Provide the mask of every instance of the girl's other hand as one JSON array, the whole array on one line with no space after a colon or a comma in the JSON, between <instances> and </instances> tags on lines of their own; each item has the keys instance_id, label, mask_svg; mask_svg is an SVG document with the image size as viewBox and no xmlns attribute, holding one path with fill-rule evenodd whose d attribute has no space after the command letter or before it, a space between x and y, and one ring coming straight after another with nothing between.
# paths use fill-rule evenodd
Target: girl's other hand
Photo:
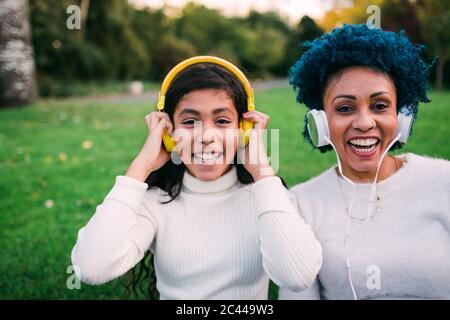
<instances>
[{"instance_id":1,"label":"girl's other hand","mask_svg":"<svg viewBox=\"0 0 450 320\"><path fill-rule=\"evenodd\" d=\"M253 110L243 114L244 120L250 120L254 122L254 127L251 131L248 145L244 148L240 148L239 152L239 156L246 169L252 176L255 182L263 178L274 175L273 169L270 165L264 143L264 134L270 120L269 116L259 111Z\"/></svg>"}]
</instances>

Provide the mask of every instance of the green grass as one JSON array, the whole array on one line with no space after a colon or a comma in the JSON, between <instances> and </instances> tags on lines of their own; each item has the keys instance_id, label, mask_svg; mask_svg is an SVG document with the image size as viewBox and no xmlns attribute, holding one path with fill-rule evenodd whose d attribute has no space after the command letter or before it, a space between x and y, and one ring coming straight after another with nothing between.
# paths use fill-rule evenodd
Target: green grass
<instances>
[{"instance_id":1,"label":"green grass","mask_svg":"<svg viewBox=\"0 0 450 320\"><path fill-rule=\"evenodd\" d=\"M90 81L80 82L66 81L44 80L39 82L39 94L43 97L58 97L81 96L103 95L118 94L126 94L131 81ZM158 84L155 82L143 81L143 91L158 89Z\"/></svg>"},{"instance_id":2,"label":"green grass","mask_svg":"<svg viewBox=\"0 0 450 320\"><path fill-rule=\"evenodd\" d=\"M66 286L67 276L66 270L70 263L70 253L76 239L77 232L87 221L114 183L115 176L123 174L144 141L147 131L142 118L155 107L149 104L127 105L90 104L85 102L50 101L18 109L0 110L0 262L0 299L121 299L125 293L119 279L102 286L94 287L82 284L80 290L69 290ZM334 153L321 154L313 150L301 137L305 108L296 105L293 90L285 88L257 92L257 108L271 115L271 128L280 128L280 173L290 186L306 180L336 163ZM448 142L448 129L450 92L440 93L433 92L431 96L433 103L422 107L412 138L403 152L407 151L450 159L450 150ZM81 145L86 141L92 141L92 148L84 149ZM54 207L48 208L44 205L50 198Z\"/></svg>"}]
</instances>

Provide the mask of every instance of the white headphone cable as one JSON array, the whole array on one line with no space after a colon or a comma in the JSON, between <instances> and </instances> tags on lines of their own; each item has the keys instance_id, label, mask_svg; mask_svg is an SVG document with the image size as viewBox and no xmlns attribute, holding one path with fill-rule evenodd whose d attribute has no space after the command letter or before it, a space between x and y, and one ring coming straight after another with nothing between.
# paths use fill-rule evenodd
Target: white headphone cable
<instances>
[{"instance_id":1,"label":"white headphone cable","mask_svg":"<svg viewBox=\"0 0 450 320\"><path fill-rule=\"evenodd\" d=\"M352 206L353 206L355 192L352 191L352 197L350 203L347 207L347 213L346 232L344 240L346 259L346 266L348 277L352 292L354 300L358 300L355 289L354 287L350 269L351 269L351 266L348 251L348 238L351 233L350 230L350 223ZM335 146L328 137L324 137L327 141L333 148L335 152L337 160L339 173L340 173L344 180L348 182L352 186L355 191L356 187L352 180L346 177L343 173L342 167L339 155ZM344 194L344 201L346 202Z\"/></svg>"},{"instance_id":2,"label":"white headphone cable","mask_svg":"<svg viewBox=\"0 0 450 320\"><path fill-rule=\"evenodd\" d=\"M370 193L369 197L368 212L366 218L361 225L350 231L350 226L351 212L353 205L355 194L356 193L352 191L352 198L347 208L347 215L346 232L344 240L345 245L346 259L346 264L348 277L354 300L358 300L354 286L351 274L351 265L349 257L348 246L348 237L354 232L360 229L365 222L369 219L372 208L373 203L375 199L377 192L377 182L379 170L381 166L383 160L394 143L398 141L401 136L401 133L398 133L396 137L392 140L388 146L383 152L378 163L375 178L372 184ZM342 167L339 155L336 148L329 138L325 137L327 141L333 148L337 157L338 167L339 172L345 181L352 185L355 192L356 186L355 183L350 179L343 174ZM345 201L345 195L343 195L344 199Z\"/></svg>"}]
</instances>

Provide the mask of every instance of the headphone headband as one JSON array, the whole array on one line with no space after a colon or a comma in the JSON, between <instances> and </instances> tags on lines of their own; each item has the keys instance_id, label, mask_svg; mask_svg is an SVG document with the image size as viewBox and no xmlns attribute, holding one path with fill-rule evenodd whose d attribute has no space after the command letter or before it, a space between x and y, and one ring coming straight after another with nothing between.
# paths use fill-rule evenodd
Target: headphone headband
<instances>
[{"instance_id":1,"label":"headphone headband","mask_svg":"<svg viewBox=\"0 0 450 320\"><path fill-rule=\"evenodd\" d=\"M325 146L330 144L331 137L330 135L327 117L324 110L311 109L307 112L306 116L307 122L307 127L308 133L312 143L316 148L319 147ZM410 113L408 113L408 109L404 107L405 108L401 108L397 115L398 125L397 129L398 141L405 144L408 140L411 130L413 119L413 115Z\"/></svg>"},{"instance_id":2,"label":"headphone headband","mask_svg":"<svg viewBox=\"0 0 450 320\"><path fill-rule=\"evenodd\" d=\"M162 84L158 99L157 107L158 111L164 110L165 96L172 82L177 75L185 69L192 65L196 64L205 63L210 63L222 66L234 75L239 81L242 85L247 96L247 106L249 111L254 110L255 108L254 103L254 99L253 90L248 80L245 76L240 69L230 62L220 58L212 56L197 56L185 60L181 62L171 69L165 78Z\"/></svg>"}]
</instances>

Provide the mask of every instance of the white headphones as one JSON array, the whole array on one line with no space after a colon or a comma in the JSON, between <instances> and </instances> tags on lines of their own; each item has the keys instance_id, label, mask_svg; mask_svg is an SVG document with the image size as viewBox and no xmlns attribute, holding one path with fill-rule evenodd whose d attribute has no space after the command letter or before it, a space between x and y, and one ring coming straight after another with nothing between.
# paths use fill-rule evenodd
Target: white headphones
<instances>
[{"instance_id":1,"label":"white headphones","mask_svg":"<svg viewBox=\"0 0 450 320\"><path fill-rule=\"evenodd\" d=\"M320 147L325 146L330 144L330 134L329 130L328 123L325 111L321 110L311 109L307 114L307 127L311 140L315 147ZM398 141L402 143L406 143L410 134L412 124L413 120L412 114L408 112L407 108L403 107L398 114L398 122L397 135L400 134Z\"/></svg>"}]
</instances>

